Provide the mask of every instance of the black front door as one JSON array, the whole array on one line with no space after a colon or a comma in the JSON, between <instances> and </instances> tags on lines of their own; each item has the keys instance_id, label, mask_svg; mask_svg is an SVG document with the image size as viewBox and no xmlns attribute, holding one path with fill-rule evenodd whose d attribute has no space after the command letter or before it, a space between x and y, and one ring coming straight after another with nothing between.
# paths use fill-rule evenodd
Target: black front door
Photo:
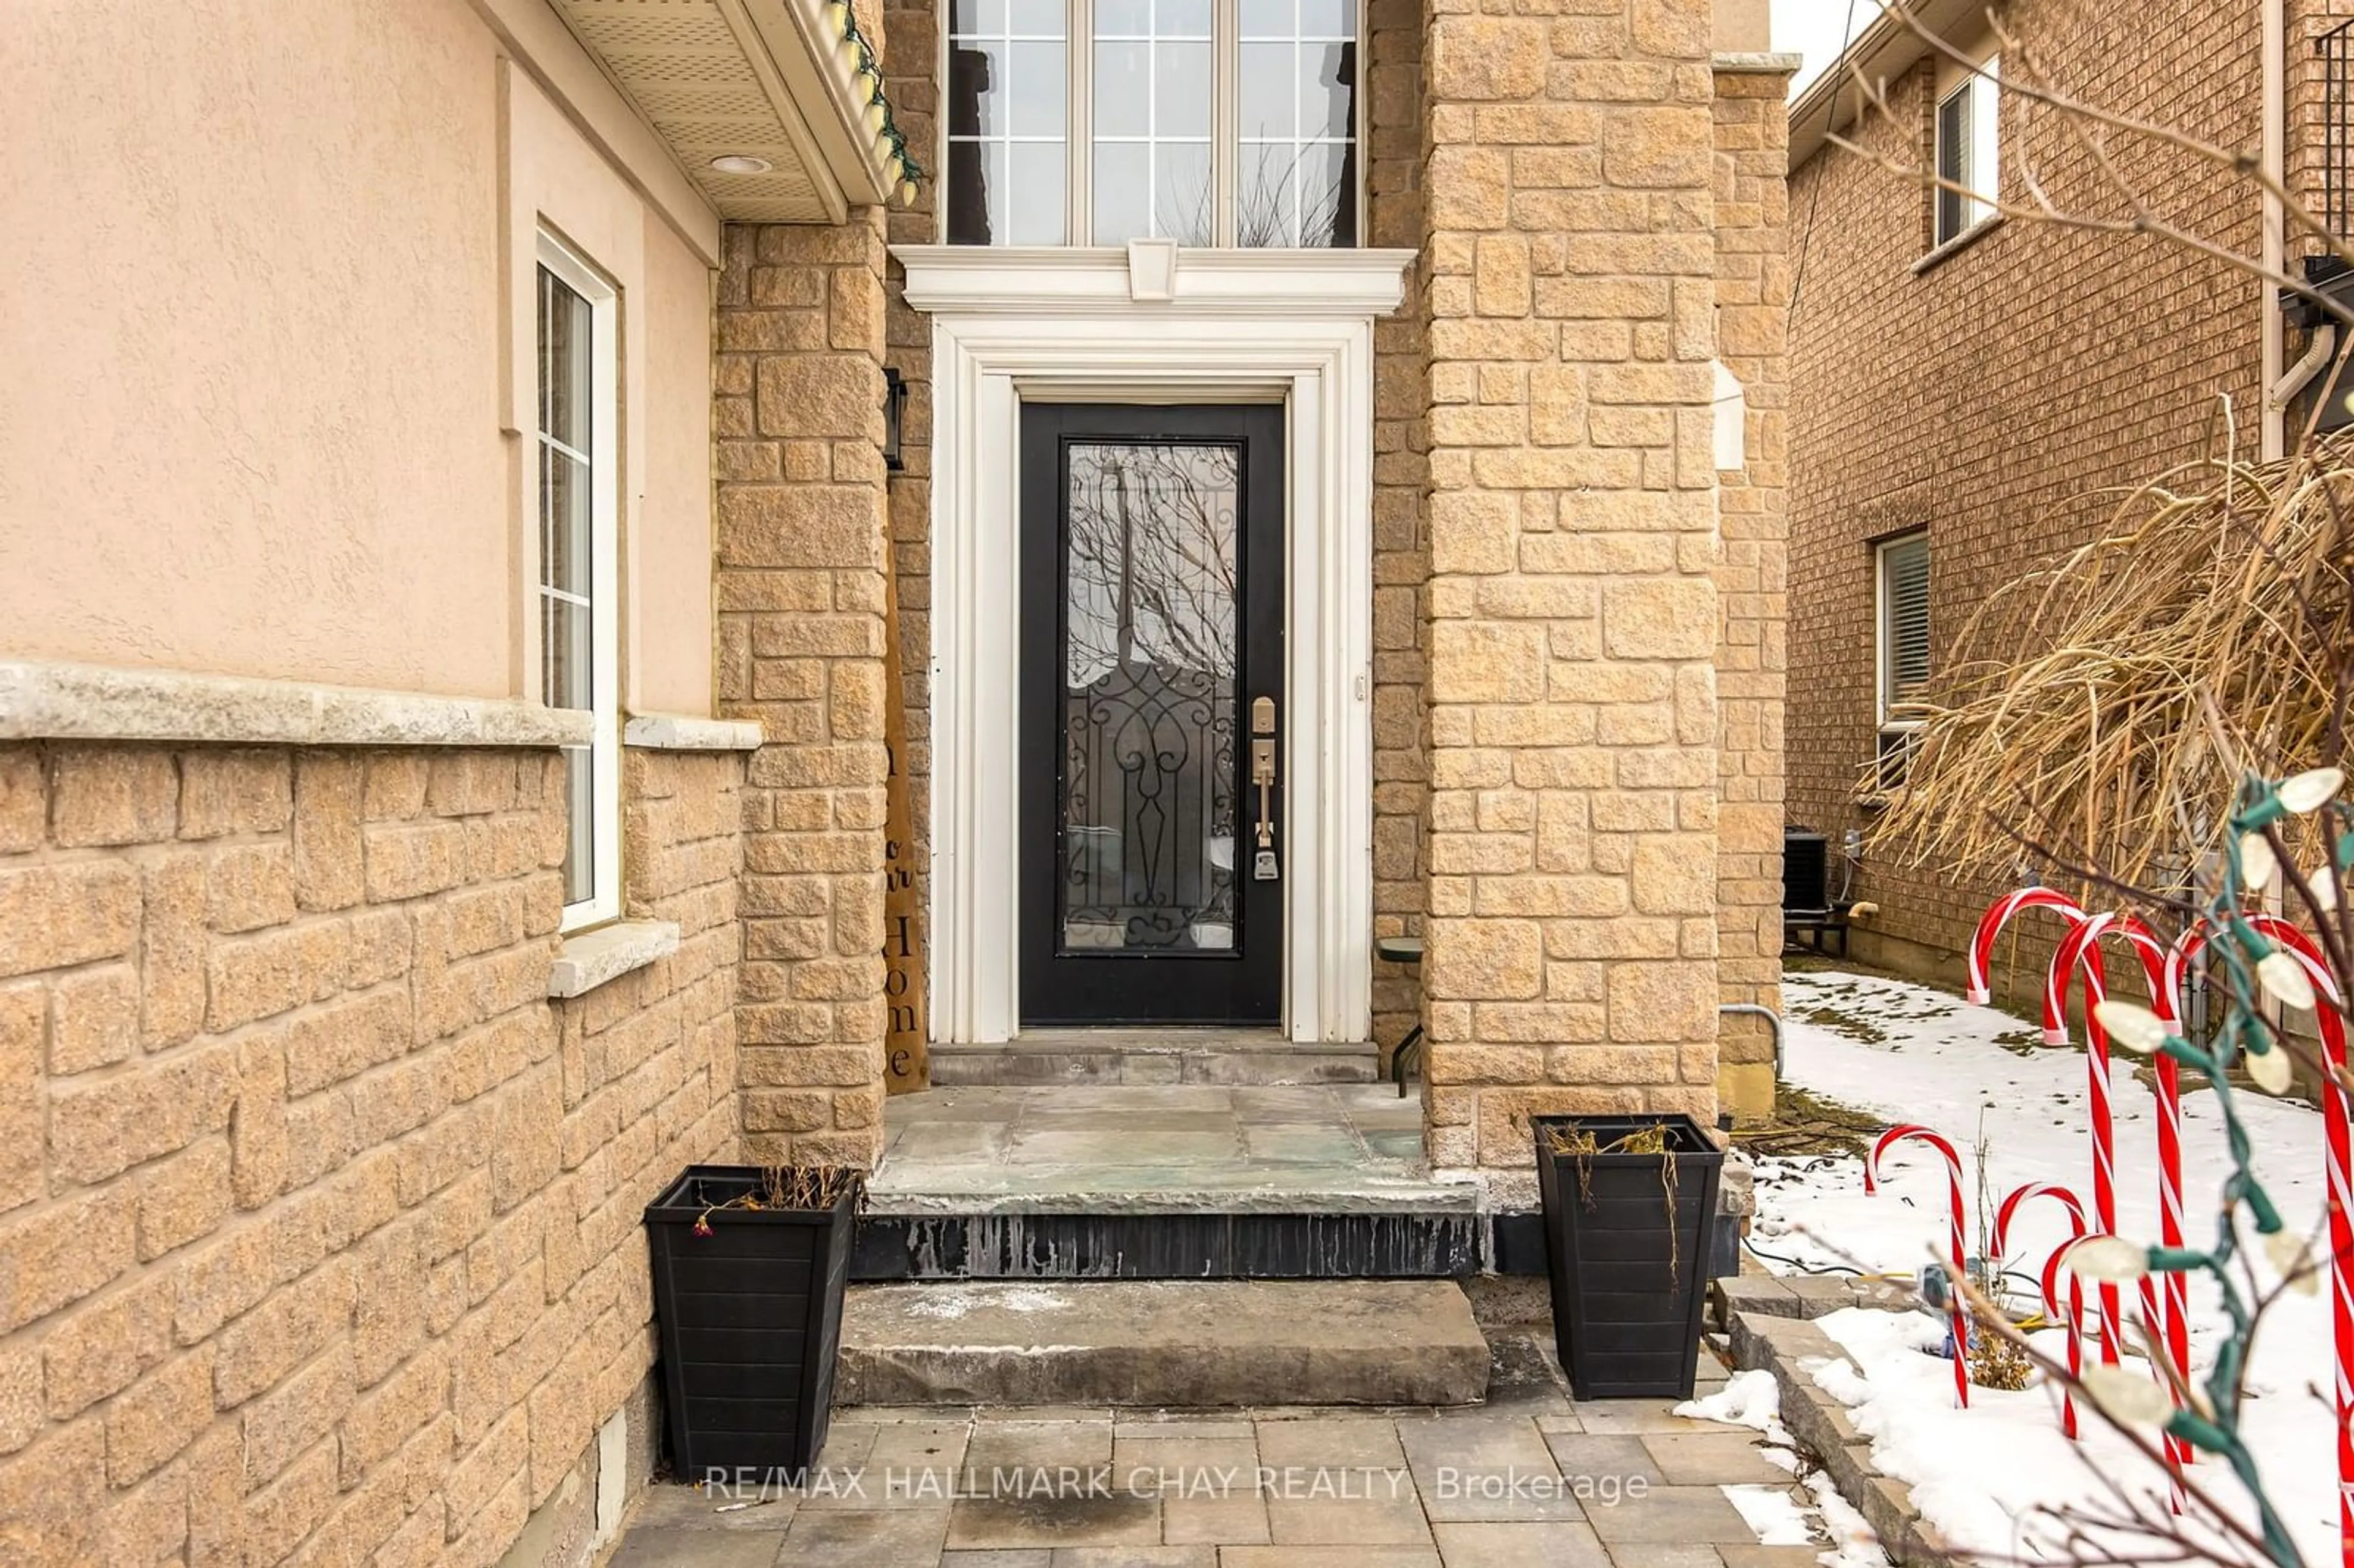
<instances>
[{"instance_id":1,"label":"black front door","mask_svg":"<svg viewBox=\"0 0 2354 1568\"><path fill-rule=\"evenodd\" d=\"M1283 460L1279 408L1024 405L1021 437L1020 1008L1023 1024L1110 1022L1278 1022L1286 841L1282 827Z\"/></svg>"}]
</instances>

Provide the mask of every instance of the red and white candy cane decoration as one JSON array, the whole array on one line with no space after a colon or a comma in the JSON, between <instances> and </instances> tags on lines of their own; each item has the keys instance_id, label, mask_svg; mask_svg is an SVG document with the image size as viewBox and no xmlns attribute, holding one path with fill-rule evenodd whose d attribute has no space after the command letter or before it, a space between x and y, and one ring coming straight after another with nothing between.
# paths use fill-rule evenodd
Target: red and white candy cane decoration
<instances>
[{"instance_id":1,"label":"red and white candy cane decoration","mask_svg":"<svg viewBox=\"0 0 2354 1568\"><path fill-rule=\"evenodd\" d=\"M2354 1118L2338 1077L2349 1063L2346 1022L2338 1006L2317 1007L2315 1015L2323 1042L2327 1079L2323 1087L2327 1165L2328 1244L2330 1250L2341 1536L2348 1563L2354 1564ZM2335 980L2317 946L2303 931L2281 917L2259 914L2245 916L2247 923L2297 959L2322 999L2343 1005ZM2210 938L2210 932L2203 923L2186 931L2168 954L2165 982L2170 995L2179 988L2184 969Z\"/></svg>"},{"instance_id":2,"label":"red and white candy cane decoration","mask_svg":"<svg viewBox=\"0 0 2354 1568\"><path fill-rule=\"evenodd\" d=\"M2015 1213L2024 1202L2042 1196L2062 1203L2071 1220L2070 1237L2051 1252L2041 1269L2041 1285L2047 1314L2063 1319L2070 1377L2078 1378L2082 1371L2082 1285L2072 1273L2068 1278L2065 1308L2061 1304L2059 1277L2068 1249L2087 1232L2084 1204L2071 1190L2054 1183L2030 1183L2006 1195L1998 1211L1988 1245L1990 1255L1999 1257L2008 1254L2008 1233ZM2062 1389L2063 1433L2072 1439L2078 1437L2078 1422L2072 1392Z\"/></svg>"},{"instance_id":3,"label":"red and white candy cane decoration","mask_svg":"<svg viewBox=\"0 0 2354 1568\"><path fill-rule=\"evenodd\" d=\"M2039 907L2053 909L2072 925L2083 922L2086 913L2073 901L2052 889L2032 886L2003 896L1988 908L1978 925L1967 958L1966 1001L1983 1006L1991 1001L1988 974L1993 947L2003 927L2021 910ZM2064 1017L2052 1010L2048 991L2043 1027L2047 1044L2065 1044Z\"/></svg>"},{"instance_id":4,"label":"red and white candy cane decoration","mask_svg":"<svg viewBox=\"0 0 2354 1568\"><path fill-rule=\"evenodd\" d=\"M2158 1017L2170 1029L2179 1028L2168 969L2168 951L2141 921L2132 916L2105 913L2091 916L2073 930L2058 948L2047 983L2047 1005L2063 1016L2073 977L2081 969L2085 980L2089 1074L2092 1080L2096 1216L2102 1232L2117 1234L2113 1182L2113 1139L2109 1041L2094 1012L2105 997L2105 975L2097 954L2101 937L2113 934L2128 939L2140 960ZM2157 1065L2158 1144L2161 1242L2168 1247L2181 1247L2184 1236L2179 1068L2172 1059L2160 1055ZM2159 1283L2146 1276L2141 1286L2143 1315L2178 1373L2187 1376L2189 1366L2188 1281L2179 1271ZM2117 1361L2116 1293L2112 1286L2102 1291L2105 1361ZM2169 1436L2165 1446L2170 1461L2178 1467L2192 1460L2190 1446ZM2159 1289L2165 1291L2165 1310L2160 1309Z\"/></svg>"},{"instance_id":5,"label":"red and white candy cane decoration","mask_svg":"<svg viewBox=\"0 0 2354 1568\"><path fill-rule=\"evenodd\" d=\"M1960 1407L1968 1407L1970 1381L1967 1356L1969 1341L1967 1309L1959 1287L1967 1277L1966 1217L1959 1158L1952 1143L1927 1128L1914 1124L1901 1124L1888 1129L1876 1139L1865 1166L1866 1192L1877 1192L1878 1167L1885 1150L1895 1141L1910 1139L1925 1142L1944 1156L1948 1167L1950 1226L1949 1247L1952 1272L1949 1297L1954 1340L1954 1363L1956 1397Z\"/></svg>"}]
</instances>

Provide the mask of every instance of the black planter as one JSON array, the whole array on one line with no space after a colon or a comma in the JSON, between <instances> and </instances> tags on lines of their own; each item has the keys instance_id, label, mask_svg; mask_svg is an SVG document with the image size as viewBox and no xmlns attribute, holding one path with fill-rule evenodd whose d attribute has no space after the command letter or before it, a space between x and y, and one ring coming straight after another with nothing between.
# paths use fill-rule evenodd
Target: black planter
<instances>
[{"instance_id":1,"label":"black planter","mask_svg":"<svg viewBox=\"0 0 2354 1568\"><path fill-rule=\"evenodd\" d=\"M1613 1115L1532 1118L1557 1348L1577 1398L1691 1396L1723 1153L1697 1122L1685 1116ZM1588 1131L1604 1150L1627 1134L1665 1123L1675 1163L1672 1182L1664 1179L1664 1155L1602 1152L1585 1157L1554 1152L1547 1130Z\"/></svg>"},{"instance_id":2,"label":"black planter","mask_svg":"<svg viewBox=\"0 0 2354 1568\"><path fill-rule=\"evenodd\" d=\"M715 1471L798 1474L816 1457L826 1436L856 1210L854 1191L823 1211L717 1209L714 1206L758 1189L761 1172L752 1166L691 1166L646 1209L672 1474L682 1481L703 1482ZM709 1234L695 1234L696 1222L707 1218Z\"/></svg>"}]
</instances>

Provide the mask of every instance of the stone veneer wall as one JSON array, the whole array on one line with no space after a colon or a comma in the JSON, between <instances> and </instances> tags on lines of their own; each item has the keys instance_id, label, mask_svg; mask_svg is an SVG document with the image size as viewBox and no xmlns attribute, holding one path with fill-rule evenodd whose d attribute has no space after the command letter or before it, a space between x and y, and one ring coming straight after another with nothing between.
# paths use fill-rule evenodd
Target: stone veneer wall
<instances>
[{"instance_id":1,"label":"stone veneer wall","mask_svg":"<svg viewBox=\"0 0 2354 1568\"><path fill-rule=\"evenodd\" d=\"M743 960L738 1010L747 1157L872 1163L881 1152L885 1007L882 959L886 754L884 738L885 472L883 462L884 225L879 210L860 209L843 226L728 226L719 281L715 383L720 712L763 723L768 743L751 758L744 806Z\"/></svg>"},{"instance_id":2,"label":"stone veneer wall","mask_svg":"<svg viewBox=\"0 0 2354 1568\"><path fill-rule=\"evenodd\" d=\"M1424 731L1426 596L1430 564L1426 527L1429 467L1427 303L1416 275L1409 275L1401 310L1374 323L1373 625L1373 899L1377 936L1420 932L1426 904L1423 855L1429 774ZM1366 8L1368 69L1365 73L1369 225L1365 239L1373 246L1417 249L1426 229L1423 181L1424 33L1421 0L1371 0ZM1376 962L1373 979L1373 1030L1384 1055L1416 1025L1421 1007L1421 979L1416 971Z\"/></svg>"},{"instance_id":3,"label":"stone veneer wall","mask_svg":"<svg viewBox=\"0 0 2354 1568\"><path fill-rule=\"evenodd\" d=\"M1744 467L1719 472L1720 554L1715 570L1723 619L1716 660L1719 692L1719 1000L1778 1007L1781 948L1781 835L1784 793L1783 716L1786 665L1789 306L1787 69L1720 68L1714 98L1717 357L1742 383L1745 395ZM1744 1118L1770 1114L1774 1091L1772 1039L1761 1020L1727 1019L1720 1037L1719 1092L1725 1107Z\"/></svg>"},{"instance_id":4,"label":"stone veneer wall","mask_svg":"<svg viewBox=\"0 0 2354 1568\"><path fill-rule=\"evenodd\" d=\"M1712 14L1708 0L1532 0L1509 15L1482 14L1469 0L1431 0L1427 186L1430 378L1429 751L1428 1149L1438 1168L1529 1166L1528 1114L1552 1109L1679 1109L1711 1118L1715 1107L1717 807L1715 510L1709 408L1715 341Z\"/></svg>"},{"instance_id":5,"label":"stone veneer wall","mask_svg":"<svg viewBox=\"0 0 2354 1568\"><path fill-rule=\"evenodd\" d=\"M886 507L899 609L902 697L905 702L918 952L929 954L930 863L930 612L932 601L930 517L933 406L929 319L904 302L904 271L894 262L886 275L885 359L908 383L908 398L903 420L902 471L892 477ZM941 144L938 115L939 90L935 78L945 51L945 7L926 2L890 9L885 66L896 117L926 163L938 163ZM886 238L894 244L932 243L941 238L938 201L945 168L935 168L935 177L921 181L914 206L894 205L889 209Z\"/></svg>"},{"instance_id":6,"label":"stone veneer wall","mask_svg":"<svg viewBox=\"0 0 2354 1568\"><path fill-rule=\"evenodd\" d=\"M736 1142L732 1003L738 758L644 757L630 759L629 911L683 924L677 954L567 1004L545 1000L560 908L565 805L552 752L0 745L0 1561L60 1563L494 1563L644 1378L653 1355L641 1209L683 1164L731 1157Z\"/></svg>"}]
</instances>

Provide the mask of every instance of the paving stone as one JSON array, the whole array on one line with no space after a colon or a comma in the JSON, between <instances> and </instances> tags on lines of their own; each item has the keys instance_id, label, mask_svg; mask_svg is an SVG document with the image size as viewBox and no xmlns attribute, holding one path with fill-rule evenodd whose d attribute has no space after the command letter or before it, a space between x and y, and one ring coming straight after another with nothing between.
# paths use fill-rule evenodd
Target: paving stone
<instances>
[{"instance_id":1,"label":"paving stone","mask_svg":"<svg viewBox=\"0 0 2354 1568\"><path fill-rule=\"evenodd\" d=\"M1336 1498L1270 1496L1267 1504L1270 1538L1277 1545L1350 1544L1430 1544L1431 1538L1426 1515L1409 1478L1397 1478L1397 1496L1389 1496L1389 1482L1373 1477L1372 1497Z\"/></svg>"},{"instance_id":2,"label":"paving stone","mask_svg":"<svg viewBox=\"0 0 2354 1568\"><path fill-rule=\"evenodd\" d=\"M1266 1500L1247 1479L1225 1495L1200 1497L1165 1496L1161 1499L1163 1540L1172 1543L1254 1544L1271 1542Z\"/></svg>"},{"instance_id":3,"label":"paving stone","mask_svg":"<svg viewBox=\"0 0 2354 1568\"><path fill-rule=\"evenodd\" d=\"M769 1568L777 1560L779 1538L773 1534L754 1535L687 1529L632 1528L610 1562L610 1568Z\"/></svg>"},{"instance_id":4,"label":"paving stone","mask_svg":"<svg viewBox=\"0 0 2354 1568\"><path fill-rule=\"evenodd\" d=\"M1639 1440L1655 1459L1660 1474L1669 1484L1708 1486L1755 1484L1788 1484L1794 1472L1771 1461L1755 1436L1742 1432L1655 1434Z\"/></svg>"},{"instance_id":5,"label":"paving stone","mask_svg":"<svg viewBox=\"0 0 2354 1568\"><path fill-rule=\"evenodd\" d=\"M1661 1485L1668 1481L1643 1438L1638 1436L1546 1432L1543 1437L1562 1475L1574 1482L1582 1479L1599 1484L1614 1482L1621 1486L1639 1477L1648 1485Z\"/></svg>"},{"instance_id":6,"label":"paving stone","mask_svg":"<svg viewBox=\"0 0 2354 1568\"><path fill-rule=\"evenodd\" d=\"M1677 1546L1656 1543L1625 1544L1606 1548L1612 1568L1723 1568L1723 1562L1716 1548L1709 1546Z\"/></svg>"},{"instance_id":7,"label":"paving stone","mask_svg":"<svg viewBox=\"0 0 2354 1568\"><path fill-rule=\"evenodd\" d=\"M1257 1446L1262 1463L1270 1467L1320 1466L1404 1468L1406 1457L1394 1421L1384 1418L1345 1417L1319 1419L1262 1420L1257 1423Z\"/></svg>"},{"instance_id":8,"label":"paving stone","mask_svg":"<svg viewBox=\"0 0 2354 1568\"><path fill-rule=\"evenodd\" d=\"M1180 1437L1159 1438L1138 1436L1136 1427L1116 1427L1113 1466L1121 1485L1166 1489L1173 1483L1180 1490L1196 1484L1198 1476L1231 1475L1246 1485L1260 1461L1257 1445L1252 1439L1197 1440Z\"/></svg>"},{"instance_id":9,"label":"paving stone","mask_svg":"<svg viewBox=\"0 0 2354 1568\"><path fill-rule=\"evenodd\" d=\"M1640 1436L1674 1433L1721 1433L1724 1428L1718 1423L1672 1414L1675 1401L1592 1401L1575 1407L1583 1431L1599 1435L1627 1435Z\"/></svg>"},{"instance_id":10,"label":"paving stone","mask_svg":"<svg viewBox=\"0 0 2354 1568\"><path fill-rule=\"evenodd\" d=\"M1398 1422L1398 1430L1426 1513L1433 1521L1578 1520L1584 1511L1569 1491L1545 1442L1531 1419L1440 1422L1408 1418Z\"/></svg>"},{"instance_id":11,"label":"paving stone","mask_svg":"<svg viewBox=\"0 0 2354 1568\"><path fill-rule=\"evenodd\" d=\"M1114 1412L1117 1437L1150 1437L1166 1436L1213 1441L1256 1438L1255 1424L1247 1418L1224 1414L1207 1415L1180 1411L1121 1409Z\"/></svg>"},{"instance_id":12,"label":"paving stone","mask_svg":"<svg viewBox=\"0 0 2354 1568\"><path fill-rule=\"evenodd\" d=\"M1815 1546L1779 1545L1776 1546L1724 1544L1716 1549L1723 1568L1818 1568L1822 1548Z\"/></svg>"},{"instance_id":13,"label":"paving stone","mask_svg":"<svg viewBox=\"0 0 2354 1568\"><path fill-rule=\"evenodd\" d=\"M948 1510L832 1510L799 1514L772 1558L778 1568L928 1568L939 1559L949 1523Z\"/></svg>"},{"instance_id":14,"label":"paving stone","mask_svg":"<svg viewBox=\"0 0 2354 1568\"><path fill-rule=\"evenodd\" d=\"M1277 1545L1224 1547L1219 1553L1219 1568L1440 1568L1440 1559L1435 1548L1369 1547L1359 1545Z\"/></svg>"},{"instance_id":15,"label":"paving stone","mask_svg":"<svg viewBox=\"0 0 2354 1568\"><path fill-rule=\"evenodd\" d=\"M949 1519L948 1544L955 1548L1158 1543L1161 1540L1161 1512L1158 1499L1132 1495L1109 1487L1085 1486L1066 1491L1059 1487L1037 1496L1001 1495L960 1498L953 1506Z\"/></svg>"},{"instance_id":16,"label":"paving stone","mask_svg":"<svg viewBox=\"0 0 2354 1568\"><path fill-rule=\"evenodd\" d=\"M772 1535L786 1530L798 1508L799 1497L790 1492L770 1489L764 1497L730 1499L712 1496L691 1485L650 1484L629 1528L632 1536L640 1529L668 1531L763 1531ZM733 1502L751 1502L750 1507L720 1509Z\"/></svg>"},{"instance_id":17,"label":"paving stone","mask_svg":"<svg viewBox=\"0 0 2354 1568\"><path fill-rule=\"evenodd\" d=\"M1162 1545L1059 1548L1053 1552L1051 1568L1215 1568L1216 1547L1209 1545Z\"/></svg>"},{"instance_id":18,"label":"paving stone","mask_svg":"<svg viewBox=\"0 0 2354 1568\"><path fill-rule=\"evenodd\" d=\"M1724 1543L1753 1544L1756 1535L1720 1489L1713 1486L1677 1487L1649 1487L1639 1498L1631 1491L1614 1505L1595 1501L1585 1515L1605 1542L1684 1545Z\"/></svg>"},{"instance_id":19,"label":"paving stone","mask_svg":"<svg viewBox=\"0 0 2354 1568\"><path fill-rule=\"evenodd\" d=\"M1109 1467L1113 1458L1113 1429L1109 1422L1027 1423L988 1423L978 1425L965 1446L964 1466L984 1477L993 1470Z\"/></svg>"},{"instance_id":20,"label":"paving stone","mask_svg":"<svg viewBox=\"0 0 2354 1568\"><path fill-rule=\"evenodd\" d=\"M1487 1522L1436 1522L1433 1528L1445 1568L1609 1568L1609 1561L1592 1528L1580 1521L1490 1521Z\"/></svg>"},{"instance_id":21,"label":"paving stone","mask_svg":"<svg viewBox=\"0 0 2354 1568\"><path fill-rule=\"evenodd\" d=\"M1039 1548L946 1552L940 1556L938 1568L1052 1568L1053 1552L1049 1549Z\"/></svg>"}]
</instances>

